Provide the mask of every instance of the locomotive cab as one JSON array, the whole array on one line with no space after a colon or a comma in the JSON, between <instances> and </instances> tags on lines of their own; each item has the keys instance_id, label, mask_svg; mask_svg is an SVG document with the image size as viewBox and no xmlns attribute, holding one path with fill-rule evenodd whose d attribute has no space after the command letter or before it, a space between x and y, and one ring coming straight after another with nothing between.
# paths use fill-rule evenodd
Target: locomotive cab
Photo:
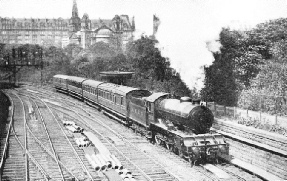
<instances>
[{"instance_id":1,"label":"locomotive cab","mask_svg":"<svg viewBox=\"0 0 287 181\"><path fill-rule=\"evenodd\" d=\"M142 98L144 99L147 112L147 125L150 125L150 123L154 123L157 122L156 112L155 108L156 110L156 101L170 97L170 94L166 93L154 93L150 95L150 96Z\"/></svg>"}]
</instances>

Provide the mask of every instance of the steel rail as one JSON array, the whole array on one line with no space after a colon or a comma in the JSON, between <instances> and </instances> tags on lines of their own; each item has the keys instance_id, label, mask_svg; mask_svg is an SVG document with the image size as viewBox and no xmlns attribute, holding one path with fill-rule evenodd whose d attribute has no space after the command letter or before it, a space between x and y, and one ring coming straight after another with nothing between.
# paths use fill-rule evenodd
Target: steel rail
<instances>
[{"instance_id":1,"label":"steel rail","mask_svg":"<svg viewBox=\"0 0 287 181\"><path fill-rule=\"evenodd\" d=\"M35 135L31 129L28 125L26 125L28 129L28 130L34 138L39 145L40 143L40 145L51 157L55 162L57 162L57 158L54 157L52 152L50 152L48 148L45 146L43 144ZM71 173L73 173L63 164L65 163L62 163L59 159L58 161L62 166L63 167L67 170L66 171L72 175Z\"/></svg>"},{"instance_id":2,"label":"steel rail","mask_svg":"<svg viewBox=\"0 0 287 181\"><path fill-rule=\"evenodd\" d=\"M109 143L113 147L127 160L141 172L141 175L142 173L144 177L150 181L153 181L153 179L149 176L140 168L136 165L127 157L117 148L103 135L97 131L96 130L92 130L94 131L98 134ZM85 123L86 124L91 128L93 127L88 123L85 121L84 120L84 118L77 113L75 111L75 114L77 114ZM67 107L66 109L68 109Z\"/></svg>"},{"instance_id":3,"label":"steel rail","mask_svg":"<svg viewBox=\"0 0 287 181\"><path fill-rule=\"evenodd\" d=\"M49 180L51 178L48 175L41 166L35 159L28 150L26 146L25 148L26 145L23 146L15 131L14 127L12 127L12 129L14 133L15 139L17 140L21 147L25 152L25 156L26 160L28 155L30 158L36 166L42 175L44 176L45 180ZM26 119L24 107L24 104L20 97L19 97L15 94L14 94L21 102L22 106L23 106L25 123L26 123ZM7 94L7 95L12 102L13 107L14 106L14 102L12 98ZM25 172L27 173L26 176L26 180L29 180L27 174L28 174L28 171ZM26 164L26 170L28 170L28 164ZM26 133L26 129L24 128L25 130L25 135ZM13 110L15 110L14 107ZM25 125L23 126L25 127Z\"/></svg>"},{"instance_id":4,"label":"steel rail","mask_svg":"<svg viewBox=\"0 0 287 181\"><path fill-rule=\"evenodd\" d=\"M57 164L57 162L60 163L66 170L66 171L74 177L75 177L75 180L79 180L72 174L72 171L67 168L64 163L63 163L55 157L54 158L54 154L50 151L49 150L46 146L44 146L42 142L37 138L31 129L28 125L27 123L26 125L28 129L28 130L34 138L40 145L51 157ZM30 96L25 95L21 94L23 96L30 98L31 102L32 101L33 101L37 108L38 108L36 102L31 99ZM38 110L39 112L39 114L41 114L39 110ZM42 120L43 122L43 119Z\"/></svg>"},{"instance_id":5,"label":"steel rail","mask_svg":"<svg viewBox=\"0 0 287 181\"><path fill-rule=\"evenodd\" d=\"M59 122L58 122L56 117L48 105L37 96L36 96L39 100L45 104L45 105L49 110L54 118L54 120L55 120L62 131L62 132L70 145L72 148L77 158L80 163L83 170L86 171L86 172L91 180L94 180L87 168L84 164L82 159L79 156L77 152L68 138L68 137L65 132L62 128Z\"/></svg>"},{"instance_id":6,"label":"steel rail","mask_svg":"<svg viewBox=\"0 0 287 181\"><path fill-rule=\"evenodd\" d=\"M50 180L50 178L48 174L46 173L42 167L35 159L27 149L26 150L17 136L16 137L16 133L13 127L12 129L13 131L15 135L14 135L16 140L17 140L23 150L25 150L25 154L27 154L39 170L42 175L44 176L45 180L48 180L46 181Z\"/></svg>"},{"instance_id":7,"label":"steel rail","mask_svg":"<svg viewBox=\"0 0 287 181\"><path fill-rule=\"evenodd\" d=\"M52 148L52 152L54 157L54 159L56 162L58 166L59 170L60 173L63 180L65 180L62 169L61 168L59 163L59 159L57 159L57 156L55 151L54 146L52 142L48 131L45 123L41 112L37 104L34 102L39 113L40 118L45 130L47 136L51 147Z\"/></svg>"},{"instance_id":8,"label":"steel rail","mask_svg":"<svg viewBox=\"0 0 287 181\"><path fill-rule=\"evenodd\" d=\"M221 169L225 171L229 174L232 175L241 181L245 181L247 180L242 177L238 175L237 175L231 171L225 168L223 167L225 166L220 166L220 170Z\"/></svg>"},{"instance_id":9,"label":"steel rail","mask_svg":"<svg viewBox=\"0 0 287 181\"><path fill-rule=\"evenodd\" d=\"M23 121L24 137L24 142L25 158L25 169L26 167L25 173L26 181L30 180L29 179L28 163L28 159L26 149L27 151L27 146L26 141L27 143L26 130L26 126L25 128L26 120L26 116L24 106L24 104L20 98L15 94L14 94L20 101L22 106L23 116ZM16 133L14 127L13 128L14 133L15 131L15 135L16 137ZM21 144L20 141L19 143Z\"/></svg>"}]
</instances>

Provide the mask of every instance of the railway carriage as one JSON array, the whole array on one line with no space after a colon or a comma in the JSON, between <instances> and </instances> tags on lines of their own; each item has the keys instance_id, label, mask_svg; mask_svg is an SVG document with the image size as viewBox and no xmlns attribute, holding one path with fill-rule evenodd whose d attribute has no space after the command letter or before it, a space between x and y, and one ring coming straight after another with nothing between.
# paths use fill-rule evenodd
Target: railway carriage
<instances>
[{"instance_id":1,"label":"railway carriage","mask_svg":"<svg viewBox=\"0 0 287 181\"><path fill-rule=\"evenodd\" d=\"M67 83L67 79L70 77L66 75L55 75L53 78L53 82L54 88L58 91L67 92L68 90Z\"/></svg>"},{"instance_id":2,"label":"railway carriage","mask_svg":"<svg viewBox=\"0 0 287 181\"><path fill-rule=\"evenodd\" d=\"M137 90L139 89L135 88L107 83L103 83L98 86L98 103L103 107L114 114L118 115L119 116L124 119L125 119L129 116L128 113L128 108L127 95L128 95L132 92Z\"/></svg>"},{"instance_id":3,"label":"railway carriage","mask_svg":"<svg viewBox=\"0 0 287 181\"><path fill-rule=\"evenodd\" d=\"M104 83L104 82L92 80L88 79L88 80L83 81L82 85L83 93L83 98L85 102L90 102L99 106L98 99L98 87L99 85Z\"/></svg>"},{"instance_id":4,"label":"railway carriage","mask_svg":"<svg viewBox=\"0 0 287 181\"><path fill-rule=\"evenodd\" d=\"M87 80L87 78L78 77L74 76L69 76L67 79L67 85L68 93L81 99L82 99L83 93L82 85L83 81Z\"/></svg>"}]
</instances>

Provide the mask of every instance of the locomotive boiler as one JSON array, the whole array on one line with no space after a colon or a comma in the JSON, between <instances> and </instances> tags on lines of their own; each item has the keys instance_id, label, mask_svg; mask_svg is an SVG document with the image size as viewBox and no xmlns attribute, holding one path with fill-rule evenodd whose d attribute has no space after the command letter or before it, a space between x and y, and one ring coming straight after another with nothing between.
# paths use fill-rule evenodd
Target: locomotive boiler
<instances>
[{"instance_id":1,"label":"locomotive boiler","mask_svg":"<svg viewBox=\"0 0 287 181\"><path fill-rule=\"evenodd\" d=\"M214 117L212 113L207 107L203 106L199 106L200 102L199 100L193 100L193 103L191 99L192 98L184 97L180 99L165 99L159 102L158 109L158 118L163 120L170 121L171 121L174 126L178 129L187 132L191 132L195 134L204 134L209 132L214 120Z\"/></svg>"}]
</instances>

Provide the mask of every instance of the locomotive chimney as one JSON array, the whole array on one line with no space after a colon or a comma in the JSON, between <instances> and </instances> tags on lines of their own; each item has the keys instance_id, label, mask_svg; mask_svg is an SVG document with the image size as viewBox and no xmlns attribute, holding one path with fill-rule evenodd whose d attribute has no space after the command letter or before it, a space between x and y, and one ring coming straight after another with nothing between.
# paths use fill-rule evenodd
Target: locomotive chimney
<instances>
[{"instance_id":1,"label":"locomotive chimney","mask_svg":"<svg viewBox=\"0 0 287 181\"><path fill-rule=\"evenodd\" d=\"M195 105L200 105L200 101L202 100L199 99L194 99L193 101L192 99L192 104Z\"/></svg>"}]
</instances>

